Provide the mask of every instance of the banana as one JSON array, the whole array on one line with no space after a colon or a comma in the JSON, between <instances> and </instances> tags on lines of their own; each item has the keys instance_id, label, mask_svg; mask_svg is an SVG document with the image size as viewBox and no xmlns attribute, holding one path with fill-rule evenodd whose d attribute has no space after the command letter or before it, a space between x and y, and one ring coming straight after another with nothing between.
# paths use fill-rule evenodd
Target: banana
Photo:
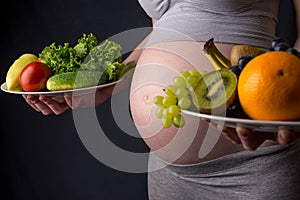
<instances>
[{"instance_id":1,"label":"banana","mask_svg":"<svg viewBox=\"0 0 300 200\"><path fill-rule=\"evenodd\" d=\"M217 70L224 69L229 69L232 65L231 66L231 61L222 54L215 45L214 43L214 39L212 37L211 39L207 41L204 45L203 52L204 50L205 54L210 61Z\"/></svg>"},{"instance_id":2,"label":"banana","mask_svg":"<svg viewBox=\"0 0 300 200\"><path fill-rule=\"evenodd\" d=\"M6 81L7 89L12 91L13 90L19 90L20 87L19 82L19 77L22 71L26 66L26 65L30 63L38 60L38 58L36 55L28 53L26 53L22 55L16 60L14 62L10 67L7 73L6 77Z\"/></svg>"}]
</instances>

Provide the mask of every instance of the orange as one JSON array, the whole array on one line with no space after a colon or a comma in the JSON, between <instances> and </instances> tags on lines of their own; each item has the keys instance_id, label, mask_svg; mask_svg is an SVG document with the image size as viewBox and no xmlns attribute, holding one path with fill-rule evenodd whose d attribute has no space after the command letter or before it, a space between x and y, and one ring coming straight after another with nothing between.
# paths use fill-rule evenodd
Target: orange
<instances>
[{"instance_id":1,"label":"orange","mask_svg":"<svg viewBox=\"0 0 300 200\"><path fill-rule=\"evenodd\" d=\"M289 120L300 120L300 59L296 56L283 51L275 51L273 52L268 52L255 57L248 63L241 73L238 82L238 95L242 108L249 117L255 120L267 120L271 121L278 120L282 121Z\"/></svg>"}]
</instances>

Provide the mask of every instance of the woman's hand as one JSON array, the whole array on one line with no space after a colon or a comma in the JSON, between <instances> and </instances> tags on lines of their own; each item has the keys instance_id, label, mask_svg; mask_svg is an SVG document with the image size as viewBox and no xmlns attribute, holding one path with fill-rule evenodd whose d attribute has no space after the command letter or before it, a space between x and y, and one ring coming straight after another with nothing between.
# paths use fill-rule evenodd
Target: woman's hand
<instances>
[{"instance_id":1,"label":"woman's hand","mask_svg":"<svg viewBox=\"0 0 300 200\"><path fill-rule=\"evenodd\" d=\"M234 129L226 127L223 129L223 135L234 144L242 144L245 149L248 150L254 150L258 148L261 145L268 140L270 141L268 142L276 142L280 144L287 144L291 143L297 139L296 135L297 134L292 131L284 127L279 127L278 131L277 133L263 132L259 132L253 131L250 129L243 127L239 124L236 129Z\"/></svg>"},{"instance_id":2,"label":"woman's hand","mask_svg":"<svg viewBox=\"0 0 300 200\"><path fill-rule=\"evenodd\" d=\"M49 97L41 95L40 96L28 95L23 95L23 96L26 101L32 108L38 112L40 112L45 115L47 115L54 114L59 115L66 111L69 107L64 97Z\"/></svg>"},{"instance_id":3,"label":"woman's hand","mask_svg":"<svg viewBox=\"0 0 300 200\"><path fill-rule=\"evenodd\" d=\"M95 93L86 94L82 95L77 95L65 94L64 96L50 97L45 96L41 95L40 96L28 95L23 95L23 96L26 101L32 108L38 112L40 112L44 115L48 115L52 114L59 115L63 113L69 108L74 109L88 107L102 104L106 100L111 97L114 87L114 85L107 87L98 89Z\"/></svg>"}]
</instances>

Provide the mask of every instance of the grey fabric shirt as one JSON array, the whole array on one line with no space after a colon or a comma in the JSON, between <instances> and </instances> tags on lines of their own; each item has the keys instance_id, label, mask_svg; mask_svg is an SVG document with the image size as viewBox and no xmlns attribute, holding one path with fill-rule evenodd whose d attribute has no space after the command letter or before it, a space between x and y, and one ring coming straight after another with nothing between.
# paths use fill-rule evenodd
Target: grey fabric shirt
<instances>
[{"instance_id":1,"label":"grey fabric shirt","mask_svg":"<svg viewBox=\"0 0 300 200\"><path fill-rule=\"evenodd\" d=\"M153 154L149 159L149 164L148 183L149 200L300 200L300 164L299 160L300 154L300 140L297 140L293 145L276 145L260 148L254 151L243 151L205 162L197 164L185 165L169 165ZM155 171L151 170L161 168Z\"/></svg>"},{"instance_id":2,"label":"grey fabric shirt","mask_svg":"<svg viewBox=\"0 0 300 200\"><path fill-rule=\"evenodd\" d=\"M184 40L189 39L199 41L205 41L213 37L218 42L240 44L249 44L266 48L270 47L271 42L274 38L278 19L277 19L279 3L280 0L139 0L139 2L147 14L156 21L154 25L154 29L160 29L158 33L152 38L153 42L176 40Z\"/></svg>"}]
</instances>

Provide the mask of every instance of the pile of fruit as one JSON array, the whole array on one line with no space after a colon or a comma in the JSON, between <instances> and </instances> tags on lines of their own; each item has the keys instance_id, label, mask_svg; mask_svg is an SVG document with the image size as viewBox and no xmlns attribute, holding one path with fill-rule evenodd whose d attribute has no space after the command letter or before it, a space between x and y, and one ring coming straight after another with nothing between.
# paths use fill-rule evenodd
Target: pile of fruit
<instances>
[{"instance_id":1,"label":"pile of fruit","mask_svg":"<svg viewBox=\"0 0 300 200\"><path fill-rule=\"evenodd\" d=\"M236 45L232 47L230 58L226 58L216 47L213 39L208 40L204 46L204 51L211 63L215 66L215 70L210 72L192 70L188 72L181 72L181 75L174 78L174 83L164 89L166 96L158 96L153 100L157 107L157 117L162 120L163 127L168 128L173 124L177 127L184 127L184 119L181 114L181 109L197 111L201 113L208 114L239 118L246 118L256 120L282 121L293 120L300 120L300 53L294 49L284 40L280 38L276 38L272 43L271 48L264 51L258 48L248 45Z\"/></svg>"},{"instance_id":2,"label":"pile of fruit","mask_svg":"<svg viewBox=\"0 0 300 200\"><path fill-rule=\"evenodd\" d=\"M173 85L170 85L164 89L166 96L156 96L154 99L154 103L158 106L156 112L156 116L162 121L162 125L166 128L170 128L173 123L177 127L181 127L185 124L184 119L180 113L181 109L190 109L193 105L191 95L195 89L198 83L207 72L205 71L189 70L191 71L186 71L182 72L180 76L176 76L173 81Z\"/></svg>"},{"instance_id":3,"label":"pile of fruit","mask_svg":"<svg viewBox=\"0 0 300 200\"><path fill-rule=\"evenodd\" d=\"M87 87L111 82L119 80L124 73L134 66L134 63L130 63L126 65L122 63L121 46L113 41L107 40L100 44L94 34L90 33L91 34L83 34L81 38L79 38L77 44L73 47L68 43L64 43L64 45L57 45L54 42L50 45L45 47L37 56L31 53L26 53L20 56L10 67L6 76L6 81L7 89L11 91L22 91L31 92L60 90L64 90Z\"/></svg>"}]
</instances>

